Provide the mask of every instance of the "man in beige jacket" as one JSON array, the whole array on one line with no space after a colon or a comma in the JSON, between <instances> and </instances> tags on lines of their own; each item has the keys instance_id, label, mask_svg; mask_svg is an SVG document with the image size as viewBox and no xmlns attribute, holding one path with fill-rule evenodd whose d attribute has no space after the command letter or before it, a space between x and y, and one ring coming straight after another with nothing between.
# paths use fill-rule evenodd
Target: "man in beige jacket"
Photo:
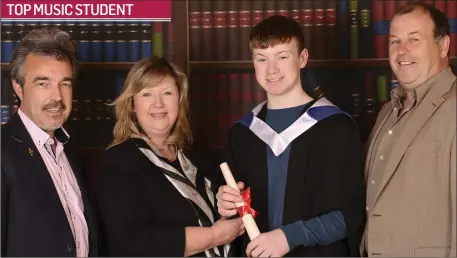
<instances>
[{"instance_id":1,"label":"man in beige jacket","mask_svg":"<svg viewBox=\"0 0 457 258\"><path fill-rule=\"evenodd\" d=\"M430 257L456 256L456 77L449 66L448 52L450 44L448 21L444 14L432 6L424 3L409 3L396 12L390 26L389 56L391 67L401 85L391 92L391 101L382 108L370 137L365 168L367 188L367 223L361 247L361 253L370 256L386 256L409 257L413 256Z\"/></svg>"}]
</instances>

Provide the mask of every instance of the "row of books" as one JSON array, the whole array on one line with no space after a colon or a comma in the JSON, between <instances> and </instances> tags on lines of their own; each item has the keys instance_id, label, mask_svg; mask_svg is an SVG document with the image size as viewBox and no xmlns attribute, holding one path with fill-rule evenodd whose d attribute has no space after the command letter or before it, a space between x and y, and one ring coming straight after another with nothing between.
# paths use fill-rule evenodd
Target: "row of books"
<instances>
[{"instance_id":1,"label":"row of books","mask_svg":"<svg viewBox=\"0 0 457 258\"><path fill-rule=\"evenodd\" d=\"M195 144L199 146L219 146L225 144L226 137L229 129L236 121L249 112L257 105L266 99L265 91L259 86L253 73L238 71L230 71L225 73L196 73L191 76L189 99L191 111L191 124L194 134ZM387 71L366 70L362 73L354 72L348 76L346 71L325 71L309 70L308 75L301 79L306 91L311 94L313 90L319 86L323 87L326 97L352 115L360 125L362 135L368 135L380 107L390 99L389 91L395 86L395 78ZM118 73L114 75L107 73L100 75L94 83L100 83L98 88L90 92L84 91L75 93L72 105L72 111L68 120L68 126L83 135L84 130L104 130L105 134L111 135L114 116L112 102L122 91L122 85L126 74ZM8 79L2 78L1 122L5 124L18 108L18 101L11 89L11 84ZM83 145L100 145L99 139L94 139L89 132L89 141ZM81 83L85 83L85 79L90 75L83 75ZM324 82L319 85L316 81Z\"/></svg>"},{"instance_id":2,"label":"row of books","mask_svg":"<svg viewBox=\"0 0 457 258\"><path fill-rule=\"evenodd\" d=\"M72 106L72 110L69 119L71 121L92 121L113 120L113 110L110 104L113 100L92 99L94 100L73 100ZM6 123L9 119L18 109L18 102L14 102L16 103L12 105L1 105L1 124Z\"/></svg>"},{"instance_id":3,"label":"row of books","mask_svg":"<svg viewBox=\"0 0 457 258\"><path fill-rule=\"evenodd\" d=\"M355 12L351 18L352 23L351 27L351 41L354 36L360 37L362 41L362 47L366 44L374 43L375 57L378 58L388 58L389 27L392 17L396 10L401 6L408 2L408 0L367 0L367 4L371 1L372 16L373 18L371 24L366 24L369 26L364 26L364 20L362 16L360 16L360 22L357 22L357 16ZM445 13L449 21L451 43L449 56L453 57L457 56L457 0L423 0L421 1L433 5L438 9ZM360 33L357 35L352 29L358 26ZM374 40L373 40L369 32L373 33ZM364 39L368 34L370 39ZM365 0L357 0L361 2Z\"/></svg>"},{"instance_id":4,"label":"row of books","mask_svg":"<svg viewBox=\"0 0 457 258\"><path fill-rule=\"evenodd\" d=\"M69 132L71 137L76 139L76 145L81 148L95 148L106 147L112 140L112 133L115 120L112 105L111 107L112 99L90 99L88 100L73 100L72 110L68 119L64 126L65 129ZM0 118L1 124L7 123L11 116L17 112L18 108L18 103L16 100L13 105L5 105L3 102L0 106ZM11 97L16 98L13 94Z\"/></svg>"},{"instance_id":5,"label":"row of books","mask_svg":"<svg viewBox=\"0 0 457 258\"><path fill-rule=\"evenodd\" d=\"M383 58L387 57L389 27L391 19L396 9L405 4L407 0L294 0L290 1L282 0L256 0L252 1L224 0L191 0L189 4L189 41L190 61L197 61L250 60L248 41L251 28L264 19L272 15L281 15L291 17L301 24L305 38L305 46L309 51L311 59ZM451 56L456 56L457 42L457 9L456 0L423 0L434 5L448 15L451 32Z\"/></svg>"},{"instance_id":6,"label":"row of books","mask_svg":"<svg viewBox=\"0 0 457 258\"><path fill-rule=\"evenodd\" d=\"M220 146L225 144L229 128L257 105L266 99L265 91L259 86L253 73L239 70L233 70L219 73L193 73L190 78L190 88L189 99L191 111L191 123L196 146ZM351 114L359 126L363 140L367 137L372 128L377 115L381 107L390 100L390 91L398 86L398 82L390 69L360 69L356 70L338 69L312 69L306 68L309 76L302 76L302 83L305 89L310 95L318 86L322 87L325 96L339 107ZM96 77L92 74L82 74L78 85L87 85L88 81L92 80L93 85L98 85L90 90L79 91L76 84L71 114L67 123L72 132L84 139L80 144L85 147L95 147L105 146L110 141L112 134L112 127L115 120L111 103L122 91L122 86L126 74L117 72L115 74L107 72ZM17 110L18 102L11 89L10 81L3 76L2 83L1 122L6 123L11 116Z\"/></svg>"},{"instance_id":7,"label":"row of books","mask_svg":"<svg viewBox=\"0 0 457 258\"><path fill-rule=\"evenodd\" d=\"M112 106L108 105L122 92L123 85L128 71L111 71L107 70L99 71L100 70L90 71L85 70L80 72L73 90L73 96L72 111L68 120L75 121L88 121L113 120ZM15 113L19 105L19 101L14 92L9 71L2 71L1 80L1 118L2 123L6 123L11 115Z\"/></svg>"},{"instance_id":8,"label":"row of books","mask_svg":"<svg viewBox=\"0 0 457 258\"><path fill-rule=\"evenodd\" d=\"M174 52L173 25L169 22L140 23L112 22L92 22L70 23L43 22L41 23L2 23L1 60L4 63L9 62L12 53L21 38L29 32L37 28L50 27L56 27L70 34L71 38L75 41L78 60L82 62L134 62L146 57L153 55L162 56L173 58Z\"/></svg>"},{"instance_id":9,"label":"row of books","mask_svg":"<svg viewBox=\"0 0 457 258\"><path fill-rule=\"evenodd\" d=\"M193 129L195 144L199 146L213 146L222 145L225 141L228 130L239 118L246 114L258 103L266 99L265 93L261 87L257 85L255 78L252 73L243 73L235 72L233 73L222 73L218 74L208 73L196 73L191 76L190 80L191 86L190 98L192 130Z\"/></svg>"},{"instance_id":10,"label":"row of books","mask_svg":"<svg viewBox=\"0 0 457 258\"><path fill-rule=\"evenodd\" d=\"M196 146L220 146L225 145L228 131L233 124L249 112L257 105L266 99L265 92L257 82L253 73L235 71L226 73L195 73L191 79L191 97L190 102L191 106L192 126ZM347 112L351 114L359 125L362 137L366 138L370 132L380 108L390 100L390 92L396 84L396 80L388 70L379 71L373 70L362 73L358 73L346 78L343 86L336 83L340 79L339 72L329 73L316 72L317 80L321 80L322 76L332 74L332 80L321 86L327 91L326 97ZM342 88L347 92L346 96L334 91ZM304 85L313 82L303 81ZM308 84L303 86L309 90Z\"/></svg>"},{"instance_id":11,"label":"row of books","mask_svg":"<svg viewBox=\"0 0 457 258\"><path fill-rule=\"evenodd\" d=\"M398 82L395 76L392 72L384 72L367 71L360 79L360 83L351 94L352 105L351 110L351 114L359 126L362 137L365 140L370 132L374 124L380 108L390 100L390 94L393 89L398 86Z\"/></svg>"}]
</instances>

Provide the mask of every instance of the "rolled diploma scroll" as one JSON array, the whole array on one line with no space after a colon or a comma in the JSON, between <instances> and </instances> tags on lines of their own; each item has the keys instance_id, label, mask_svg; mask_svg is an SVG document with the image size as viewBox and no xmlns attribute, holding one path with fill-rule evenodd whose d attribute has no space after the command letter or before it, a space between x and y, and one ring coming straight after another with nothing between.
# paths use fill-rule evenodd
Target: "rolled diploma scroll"
<instances>
[{"instance_id":1,"label":"rolled diploma scroll","mask_svg":"<svg viewBox=\"0 0 457 258\"><path fill-rule=\"evenodd\" d=\"M252 240L261 234L252 215L251 214L247 214L242 217L242 220L244 224L250 240ZM239 191L237 184L226 162L225 162L220 165L221 169L226 182L229 186ZM239 207L244 206L244 203L236 203L236 206Z\"/></svg>"}]
</instances>

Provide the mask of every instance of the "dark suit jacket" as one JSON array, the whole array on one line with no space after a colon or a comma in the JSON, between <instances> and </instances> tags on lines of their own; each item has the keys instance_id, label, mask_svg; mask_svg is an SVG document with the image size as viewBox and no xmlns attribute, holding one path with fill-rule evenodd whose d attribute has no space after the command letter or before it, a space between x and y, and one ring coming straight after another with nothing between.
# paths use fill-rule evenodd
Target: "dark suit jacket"
<instances>
[{"instance_id":1,"label":"dark suit jacket","mask_svg":"<svg viewBox=\"0 0 457 258\"><path fill-rule=\"evenodd\" d=\"M192 207L189 203L168 180L162 173L159 167L152 163L138 148L132 139L110 148L103 155L100 172L96 177L95 194L100 213L101 225L105 247L108 256L169 256L180 257L184 256L185 240L185 226L199 226L198 220ZM197 181L205 177L212 181L212 177L205 172L210 171L195 156L191 156L187 151L186 156L198 168ZM204 256L204 253L200 253L195 256Z\"/></svg>"},{"instance_id":2,"label":"dark suit jacket","mask_svg":"<svg viewBox=\"0 0 457 258\"><path fill-rule=\"evenodd\" d=\"M1 148L2 152L1 169L1 256L38 256L42 257L51 256L76 256L75 242L64 210L55 187L46 166L22 121L16 112L2 128L1 132L2 136ZM98 256L96 225L89 202L87 190L83 185L84 180L74 154L66 143L65 152L79 185L83 199L85 215L89 231L89 256ZM56 135L63 132L57 130Z\"/></svg>"}]
</instances>

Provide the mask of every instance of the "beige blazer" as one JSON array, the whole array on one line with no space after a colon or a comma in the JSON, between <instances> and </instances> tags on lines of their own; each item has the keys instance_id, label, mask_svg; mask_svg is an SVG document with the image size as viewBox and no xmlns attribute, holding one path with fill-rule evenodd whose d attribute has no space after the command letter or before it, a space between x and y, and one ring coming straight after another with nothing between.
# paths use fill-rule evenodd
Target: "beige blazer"
<instances>
[{"instance_id":1,"label":"beige blazer","mask_svg":"<svg viewBox=\"0 0 457 258\"><path fill-rule=\"evenodd\" d=\"M367 252L369 256L426 257L437 257L456 256L456 123L456 76L449 70L444 77L435 85L431 89L411 116L393 151L388 156L383 178L380 182L371 182L367 164L372 154L373 142L377 137L382 126L393 109L392 103L386 104L381 110L369 139L369 144L365 169L368 195L373 197L367 200L367 223L361 247L361 253ZM365 242L368 246L365 251Z\"/></svg>"}]
</instances>

